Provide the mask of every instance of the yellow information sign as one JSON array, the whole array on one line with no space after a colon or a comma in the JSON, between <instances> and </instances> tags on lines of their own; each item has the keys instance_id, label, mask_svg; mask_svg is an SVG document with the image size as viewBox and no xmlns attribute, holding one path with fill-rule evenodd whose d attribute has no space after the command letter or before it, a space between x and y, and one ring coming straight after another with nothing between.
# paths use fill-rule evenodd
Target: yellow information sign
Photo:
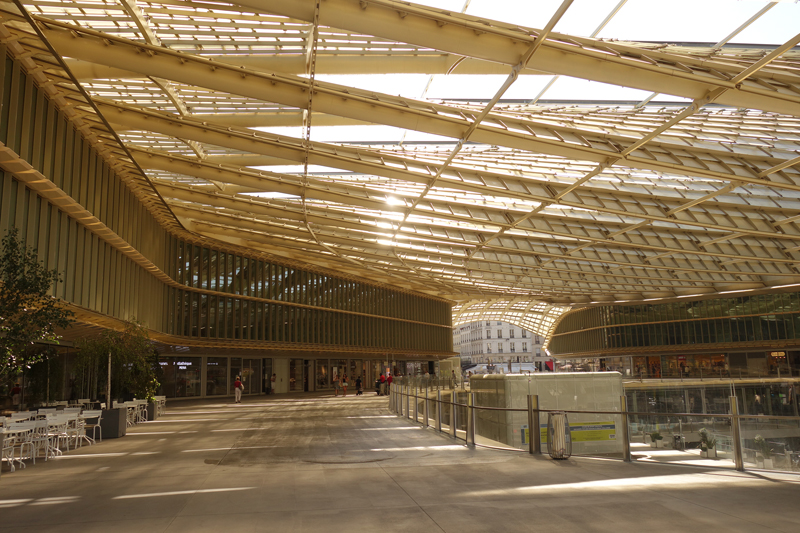
<instances>
[{"instance_id":1,"label":"yellow information sign","mask_svg":"<svg viewBox=\"0 0 800 533\"><path fill-rule=\"evenodd\" d=\"M577 442L602 441L616 440L616 430L614 421L599 421L597 422L579 422L570 424L571 442ZM540 424L541 440L542 443L547 442L547 424Z\"/></svg>"}]
</instances>

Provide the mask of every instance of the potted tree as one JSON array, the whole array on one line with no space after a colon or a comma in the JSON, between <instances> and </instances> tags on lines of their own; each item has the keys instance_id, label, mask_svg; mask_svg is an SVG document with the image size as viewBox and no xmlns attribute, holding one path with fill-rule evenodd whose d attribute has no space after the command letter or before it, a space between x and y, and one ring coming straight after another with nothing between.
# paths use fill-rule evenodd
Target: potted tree
<instances>
[{"instance_id":1,"label":"potted tree","mask_svg":"<svg viewBox=\"0 0 800 533\"><path fill-rule=\"evenodd\" d=\"M700 436L700 444L701 456L706 458L710 457L712 453L716 459L716 452L715 448L716 444L716 439L710 434L706 428L701 428L698 432Z\"/></svg>"},{"instance_id":2,"label":"potted tree","mask_svg":"<svg viewBox=\"0 0 800 533\"><path fill-rule=\"evenodd\" d=\"M91 375L95 376L95 394L102 394L106 400L106 409L101 420L104 438L116 438L125 436L127 414L125 408L113 408L113 399L130 399L134 397L151 399L159 385L157 377L160 370L157 355L154 351L146 329L136 321L125 322L122 331L106 330L95 337L80 339L76 344L78 351L76 366Z\"/></svg>"},{"instance_id":3,"label":"potted tree","mask_svg":"<svg viewBox=\"0 0 800 533\"><path fill-rule=\"evenodd\" d=\"M760 435L756 435L754 439L754 444L757 451L761 455L757 455L757 462L759 467L767 469L773 469L773 462L771 456L771 448L765 439Z\"/></svg>"},{"instance_id":4,"label":"potted tree","mask_svg":"<svg viewBox=\"0 0 800 533\"><path fill-rule=\"evenodd\" d=\"M663 436L657 431L655 431L650 433L651 441L651 447L654 448L658 448L659 441L663 440Z\"/></svg>"}]
</instances>

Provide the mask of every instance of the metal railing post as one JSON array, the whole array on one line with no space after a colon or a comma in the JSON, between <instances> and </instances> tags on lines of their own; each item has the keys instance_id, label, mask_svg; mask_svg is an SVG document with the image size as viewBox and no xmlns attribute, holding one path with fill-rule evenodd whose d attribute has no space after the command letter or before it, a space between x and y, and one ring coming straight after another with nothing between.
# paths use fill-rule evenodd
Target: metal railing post
<instances>
[{"instance_id":1,"label":"metal railing post","mask_svg":"<svg viewBox=\"0 0 800 533\"><path fill-rule=\"evenodd\" d=\"M740 423L738 409L738 403L735 395L730 397L731 417L733 448L735 467L736 471L745 471L744 467L740 431Z\"/></svg>"},{"instance_id":2,"label":"metal railing post","mask_svg":"<svg viewBox=\"0 0 800 533\"><path fill-rule=\"evenodd\" d=\"M529 437L528 442L530 454L541 454L541 435L539 427L539 414L538 395L528 395L528 417Z\"/></svg>"},{"instance_id":3,"label":"metal railing post","mask_svg":"<svg viewBox=\"0 0 800 533\"><path fill-rule=\"evenodd\" d=\"M474 397L474 393L468 393L467 398L468 409L467 414L467 422L466 439L467 445L475 446L475 420Z\"/></svg>"},{"instance_id":4,"label":"metal railing post","mask_svg":"<svg viewBox=\"0 0 800 533\"><path fill-rule=\"evenodd\" d=\"M415 385L414 390L414 407L413 411L414 415L414 421L417 422L418 420L418 409L419 391L417 387Z\"/></svg>"},{"instance_id":5,"label":"metal railing post","mask_svg":"<svg viewBox=\"0 0 800 533\"><path fill-rule=\"evenodd\" d=\"M424 426L425 428L429 427L429 392L427 386L425 389L425 400L423 413L424 421Z\"/></svg>"},{"instance_id":6,"label":"metal railing post","mask_svg":"<svg viewBox=\"0 0 800 533\"><path fill-rule=\"evenodd\" d=\"M441 433L442 429L442 423L441 425L442 415L442 399L441 390L437 390L436 407L436 431Z\"/></svg>"},{"instance_id":7,"label":"metal railing post","mask_svg":"<svg viewBox=\"0 0 800 533\"><path fill-rule=\"evenodd\" d=\"M410 386L406 385L405 410L405 414L406 418L410 418L411 415L410 410Z\"/></svg>"},{"instance_id":8,"label":"metal railing post","mask_svg":"<svg viewBox=\"0 0 800 533\"><path fill-rule=\"evenodd\" d=\"M622 445L623 461L627 462L631 462L631 456L629 434L628 416L627 399L625 395L622 395L620 400L621 412L621 428Z\"/></svg>"},{"instance_id":9,"label":"metal railing post","mask_svg":"<svg viewBox=\"0 0 800 533\"><path fill-rule=\"evenodd\" d=\"M456 431L456 417L457 409L456 411L457 394L454 390L451 394L450 415L450 433L453 438L455 438L457 434Z\"/></svg>"}]
</instances>

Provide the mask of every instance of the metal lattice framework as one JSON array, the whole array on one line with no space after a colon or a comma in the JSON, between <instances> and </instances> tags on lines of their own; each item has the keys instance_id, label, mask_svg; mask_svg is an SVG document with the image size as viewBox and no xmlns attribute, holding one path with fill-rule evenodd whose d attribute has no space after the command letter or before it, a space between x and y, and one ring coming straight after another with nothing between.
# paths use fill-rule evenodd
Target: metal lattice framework
<instances>
[{"instance_id":1,"label":"metal lattice framework","mask_svg":"<svg viewBox=\"0 0 800 533\"><path fill-rule=\"evenodd\" d=\"M390 0L243 0L235 2L104 0L39 0L0 4L0 36L91 137L165 223L207 238L457 300L454 323L496 318L545 334L568 304L626 299L657 299L800 283L800 34L780 46L678 45L613 41L560 34L552 30L572 1L566 0L544 29L533 29ZM317 80L315 74L389 74L507 74L508 78L491 100L470 102L412 99ZM522 75L571 76L691 99L689 104L622 103L618 104L504 102L503 93ZM374 124L451 138L433 143L329 143L267 133L253 128L303 125L305 129Z\"/></svg>"}]
</instances>

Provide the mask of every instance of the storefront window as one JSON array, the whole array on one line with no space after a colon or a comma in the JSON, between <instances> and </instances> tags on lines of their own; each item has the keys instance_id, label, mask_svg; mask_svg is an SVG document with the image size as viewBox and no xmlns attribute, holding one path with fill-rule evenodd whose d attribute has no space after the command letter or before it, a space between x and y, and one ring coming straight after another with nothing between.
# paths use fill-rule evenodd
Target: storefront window
<instances>
[{"instance_id":1,"label":"storefront window","mask_svg":"<svg viewBox=\"0 0 800 533\"><path fill-rule=\"evenodd\" d=\"M234 384L237 378L242 376L242 358L236 357L231 357L230 360L230 370L231 374L229 380L230 385L229 389L233 394L234 388Z\"/></svg>"},{"instance_id":2,"label":"storefront window","mask_svg":"<svg viewBox=\"0 0 800 533\"><path fill-rule=\"evenodd\" d=\"M342 377L347 371L347 360L330 360L330 369L331 383L337 376Z\"/></svg>"},{"instance_id":3,"label":"storefront window","mask_svg":"<svg viewBox=\"0 0 800 533\"><path fill-rule=\"evenodd\" d=\"M163 388L164 392L167 397L198 397L201 393L201 385L200 381L201 363L202 359L199 357L188 357L179 359L168 359L160 363L164 372L163 377Z\"/></svg>"},{"instance_id":4,"label":"storefront window","mask_svg":"<svg viewBox=\"0 0 800 533\"><path fill-rule=\"evenodd\" d=\"M289 391L302 391L304 383L303 378L303 359L291 359L289 367Z\"/></svg>"},{"instance_id":5,"label":"storefront window","mask_svg":"<svg viewBox=\"0 0 800 533\"><path fill-rule=\"evenodd\" d=\"M209 357L206 364L207 370L206 395L210 396L227 395L227 389L228 357Z\"/></svg>"},{"instance_id":6,"label":"storefront window","mask_svg":"<svg viewBox=\"0 0 800 533\"><path fill-rule=\"evenodd\" d=\"M316 361L316 389L319 390L330 388L330 384L328 380L328 365L329 363L327 359L326 359Z\"/></svg>"},{"instance_id":7,"label":"storefront window","mask_svg":"<svg viewBox=\"0 0 800 533\"><path fill-rule=\"evenodd\" d=\"M243 394L259 394L261 391L261 359L243 359L242 366L242 382L244 386Z\"/></svg>"}]
</instances>

